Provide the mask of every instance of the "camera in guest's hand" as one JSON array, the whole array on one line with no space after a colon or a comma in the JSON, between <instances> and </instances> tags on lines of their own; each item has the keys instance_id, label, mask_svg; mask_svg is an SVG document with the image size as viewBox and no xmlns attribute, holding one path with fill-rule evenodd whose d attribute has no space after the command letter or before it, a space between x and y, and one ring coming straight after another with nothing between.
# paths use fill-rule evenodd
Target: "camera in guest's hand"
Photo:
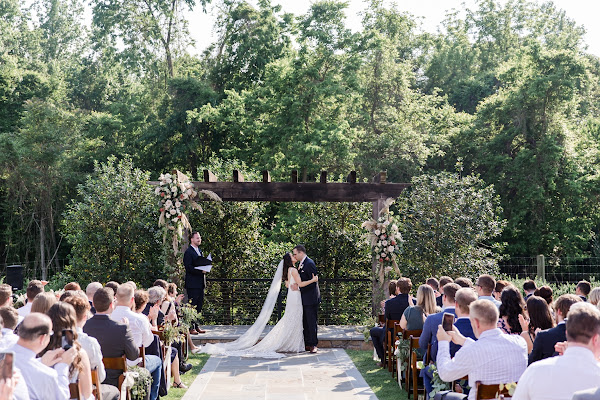
<instances>
[{"instance_id":1,"label":"camera in guest's hand","mask_svg":"<svg viewBox=\"0 0 600 400\"><path fill-rule=\"evenodd\" d=\"M72 330L68 329L64 329L66 330L62 330L62 347L65 351L68 350L73 347L74 338L74 334Z\"/></svg>"},{"instance_id":2,"label":"camera in guest's hand","mask_svg":"<svg viewBox=\"0 0 600 400\"><path fill-rule=\"evenodd\" d=\"M13 377L13 373L14 353L12 352L0 352L0 380L3 380L5 382Z\"/></svg>"}]
</instances>

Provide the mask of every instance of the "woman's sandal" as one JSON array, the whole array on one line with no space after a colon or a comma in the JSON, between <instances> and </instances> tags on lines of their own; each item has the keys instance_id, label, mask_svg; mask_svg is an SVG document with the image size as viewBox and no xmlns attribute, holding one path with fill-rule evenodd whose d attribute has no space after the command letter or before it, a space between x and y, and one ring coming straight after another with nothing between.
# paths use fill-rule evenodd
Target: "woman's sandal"
<instances>
[{"instance_id":1,"label":"woman's sandal","mask_svg":"<svg viewBox=\"0 0 600 400\"><path fill-rule=\"evenodd\" d=\"M182 388L184 389L189 388L182 382L178 382L180 383L173 382L173 387L176 388Z\"/></svg>"}]
</instances>

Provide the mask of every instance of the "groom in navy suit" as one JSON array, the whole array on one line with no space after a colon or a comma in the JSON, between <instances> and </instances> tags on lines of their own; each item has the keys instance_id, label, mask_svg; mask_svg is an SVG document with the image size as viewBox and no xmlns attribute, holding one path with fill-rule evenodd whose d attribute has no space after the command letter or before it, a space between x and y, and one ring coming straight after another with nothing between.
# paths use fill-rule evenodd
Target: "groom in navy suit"
<instances>
[{"instance_id":1,"label":"groom in navy suit","mask_svg":"<svg viewBox=\"0 0 600 400\"><path fill-rule=\"evenodd\" d=\"M318 282L316 282L300 288L303 308L303 331L306 350L316 354L318 341L317 336L317 330L318 310L321 299ZM299 263L298 269L300 277L302 281L307 281L312 279L314 275L318 275L316 266L313 260L307 257L304 245L296 245L293 250L293 256Z\"/></svg>"}]
</instances>

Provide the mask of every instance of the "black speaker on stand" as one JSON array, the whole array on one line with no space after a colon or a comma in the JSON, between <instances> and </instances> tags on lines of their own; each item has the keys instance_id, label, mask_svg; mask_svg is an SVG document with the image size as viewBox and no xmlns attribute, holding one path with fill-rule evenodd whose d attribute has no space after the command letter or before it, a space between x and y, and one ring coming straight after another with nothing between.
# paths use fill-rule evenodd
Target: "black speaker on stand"
<instances>
[{"instance_id":1,"label":"black speaker on stand","mask_svg":"<svg viewBox=\"0 0 600 400\"><path fill-rule=\"evenodd\" d=\"M13 291L19 290L23 290L23 265L11 265L6 267L6 283L11 286Z\"/></svg>"}]
</instances>

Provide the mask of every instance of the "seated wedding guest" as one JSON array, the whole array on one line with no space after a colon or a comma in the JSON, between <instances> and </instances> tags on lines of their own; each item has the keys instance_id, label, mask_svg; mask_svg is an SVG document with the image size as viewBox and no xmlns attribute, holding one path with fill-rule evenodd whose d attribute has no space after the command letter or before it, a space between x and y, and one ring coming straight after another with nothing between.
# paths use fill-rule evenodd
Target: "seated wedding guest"
<instances>
[{"instance_id":1,"label":"seated wedding guest","mask_svg":"<svg viewBox=\"0 0 600 400\"><path fill-rule=\"evenodd\" d=\"M534 295L537 296L544 298L548 305L551 306L553 301L553 289L546 285L539 288L534 292Z\"/></svg>"},{"instance_id":2,"label":"seated wedding guest","mask_svg":"<svg viewBox=\"0 0 600 400\"><path fill-rule=\"evenodd\" d=\"M110 315L114 308L113 301L114 295L111 288L101 288L96 291L93 298L93 303L96 310L96 314L92 318L88 319L83 327L83 331L90 336L95 338L100 345L103 356L111 358L125 355L128 360L136 360L139 356L139 349L134 343L131 331L127 325L110 319ZM122 370L118 370L106 369L106 379L102 382L118 387L119 376L122 374Z\"/></svg>"},{"instance_id":3,"label":"seated wedding guest","mask_svg":"<svg viewBox=\"0 0 600 400\"><path fill-rule=\"evenodd\" d=\"M473 287L473 283L471 280L471 279L464 277L459 277L453 282L464 288L471 288Z\"/></svg>"},{"instance_id":4,"label":"seated wedding guest","mask_svg":"<svg viewBox=\"0 0 600 400\"><path fill-rule=\"evenodd\" d=\"M113 290L113 294L116 295L117 289L118 291L119 283L115 281L110 281L106 283L104 287L106 288L110 288Z\"/></svg>"},{"instance_id":5,"label":"seated wedding guest","mask_svg":"<svg viewBox=\"0 0 600 400\"><path fill-rule=\"evenodd\" d=\"M19 328L19 339L16 344L6 350L14 352L14 366L20 370L27 387L30 400L70 400L69 383L69 368L76 355L76 351L74 347L66 351L61 348L47 352L43 357L36 359L36 355L45 349L50 340L52 332L52 324L50 319L47 315L31 312L24 319Z\"/></svg>"},{"instance_id":6,"label":"seated wedding guest","mask_svg":"<svg viewBox=\"0 0 600 400\"><path fill-rule=\"evenodd\" d=\"M95 315L96 311L93 305L93 297L95 293L98 289L102 288L102 284L99 282L92 282L86 286L86 295L88 299L88 301L90 305L90 312Z\"/></svg>"},{"instance_id":7,"label":"seated wedding guest","mask_svg":"<svg viewBox=\"0 0 600 400\"><path fill-rule=\"evenodd\" d=\"M81 395L84 399L93 400L91 374L90 362L87 354L78 341L78 336L76 330L76 316L74 308L70 304L63 302L58 302L49 309L47 314L50 318L52 322L52 329L53 333L50 338L50 340L45 349L40 353L42 356L49 351L62 348L63 346L63 331L68 330L72 332L73 341L72 345L76 352L73 362L70 366L69 371L69 379L71 383L78 382Z\"/></svg>"},{"instance_id":8,"label":"seated wedding guest","mask_svg":"<svg viewBox=\"0 0 600 400\"><path fill-rule=\"evenodd\" d=\"M436 305L437 303L437 299L441 297L441 293L439 291L439 282L435 277L431 277L426 280L426 284L430 286L433 289L436 300Z\"/></svg>"},{"instance_id":9,"label":"seated wedding guest","mask_svg":"<svg viewBox=\"0 0 600 400\"><path fill-rule=\"evenodd\" d=\"M59 301L65 301L67 298L78 295L80 293L84 293L83 291L67 290L68 291L64 291L59 298Z\"/></svg>"},{"instance_id":10,"label":"seated wedding guest","mask_svg":"<svg viewBox=\"0 0 600 400\"><path fill-rule=\"evenodd\" d=\"M572 305L582 301L579 296L571 294L566 294L560 296L554 303L556 326L553 328L543 331L538 332L536 335L531 352L529 356L529 365L537 361L551 357L555 354L555 344L557 343L566 341L566 328L565 319Z\"/></svg>"},{"instance_id":11,"label":"seated wedding guest","mask_svg":"<svg viewBox=\"0 0 600 400\"><path fill-rule=\"evenodd\" d=\"M572 304L567 316L566 333L568 346L563 355L539 361L530 365L521 377L512 398L514 400L542 399L557 400L570 400L576 391L600 387L600 367L596 359L600 356L600 310L595 306L584 303Z\"/></svg>"},{"instance_id":12,"label":"seated wedding guest","mask_svg":"<svg viewBox=\"0 0 600 400\"><path fill-rule=\"evenodd\" d=\"M440 378L444 381L449 382L460 379L465 376L469 375L469 387L475 387L475 382L480 381L484 384L494 384L518 382L520 377L527 366L527 347L525 341L519 335L507 335L497 328L497 323L499 316L498 308L488 300L476 300L469 305L470 320L474 335L479 339L477 341L463 336L455 325L452 332L445 332L440 325L437 334L438 342L437 367ZM456 353L454 358L450 358L450 340L461 347ZM475 400L475 390L471 390L468 399Z\"/></svg>"},{"instance_id":13,"label":"seated wedding guest","mask_svg":"<svg viewBox=\"0 0 600 400\"><path fill-rule=\"evenodd\" d=\"M599 306L600 302L600 287L595 287L597 288L593 288L589 294L588 298L588 302L590 302L590 304L597 306Z\"/></svg>"},{"instance_id":14,"label":"seated wedding guest","mask_svg":"<svg viewBox=\"0 0 600 400\"><path fill-rule=\"evenodd\" d=\"M12 306L13 302L13 301L12 294L13 296L12 288L10 285L6 284L0 284L0 307L3 307Z\"/></svg>"},{"instance_id":15,"label":"seated wedding guest","mask_svg":"<svg viewBox=\"0 0 600 400\"><path fill-rule=\"evenodd\" d=\"M510 285L510 282L503 280L497 280L496 285L493 293L493 297L498 301L500 301L501 295L501 293L504 288L505 287Z\"/></svg>"},{"instance_id":16,"label":"seated wedding guest","mask_svg":"<svg viewBox=\"0 0 600 400\"><path fill-rule=\"evenodd\" d=\"M40 293L35 297L31 307L31 312L36 312L46 314L52 305L56 304L58 300L54 294L49 292Z\"/></svg>"},{"instance_id":17,"label":"seated wedding guest","mask_svg":"<svg viewBox=\"0 0 600 400\"><path fill-rule=\"evenodd\" d=\"M103 357L100 346L97 340L83 332L83 327L87 321L90 307L86 295L82 293L81 295L76 295L66 298L65 302L69 304L74 308L77 321L76 330L78 337L78 341L83 349L85 350L88 356L91 369L97 368L99 382L103 382L106 376L104 365L102 361ZM118 400L120 395L118 389L114 386L106 384L101 384L102 400Z\"/></svg>"},{"instance_id":18,"label":"seated wedding guest","mask_svg":"<svg viewBox=\"0 0 600 400\"><path fill-rule=\"evenodd\" d=\"M167 281L166 281L162 279L158 279L154 282L153 286L158 286L163 288L163 289L167 290L168 285Z\"/></svg>"},{"instance_id":19,"label":"seated wedding guest","mask_svg":"<svg viewBox=\"0 0 600 400\"><path fill-rule=\"evenodd\" d=\"M390 299L395 297L396 295L396 281L394 280L390 280L390 282L388 284L388 289L389 295L388 299ZM382 314L384 313L385 307L385 302L387 299L381 301L380 304L382 310Z\"/></svg>"},{"instance_id":20,"label":"seated wedding guest","mask_svg":"<svg viewBox=\"0 0 600 400\"><path fill-rule=\"evenodd\" d=\"M526 303L528 318L526 318L522 315L519 315L519 320L522 329L521 336L526 340L528 348L528 353L531 353L537 332L541 330L546 330L554 327L554 324L550 309L546 301L541 297L533 295L528 298Z\"/></svg>"},{"instance_id":21,"label":"seated wedding guest","mask_svg":"<svg viewBox=\"0 0 600 400\"><path fill-rule=\"evenodd\" d=\"M26 291L27 303L22 307L17 310L20 316L23 317L27 316L31 311L32 304L36 296L40 293L44 292L44 287L43 283L39 280L31 280L28 285Z\"/></svg>"},{"instance_id":22,"label":"seated wedding guest","mask_svg":"<svg viewBox=\"0 0 600 400\"><path fill-rule=\"evenodd\" d=\"M437 353L437 328L442 322L444 313L450 313L456 316L455 305L455 294L461 287L454 283L449 283L445 285L443 297L443 307L441 312L435 313L428 316L425 321L423 327L422 332L419 338L419 344L422 354L426 353L428 345L431 345L431 360L435 360Z\"/></svg>"},{"instance_id":23,"label":"seated wedding guest","mask_svg":"<svg viewBox=\"0 0 600 400\"><path fill-rule=\"evenodd\" d=\"M527 300L530 296L534 295L535 291L536 291L537 287L534 281L532 280L526 280L523 284L523 290L525 294L525 295L524 299Z\"/></svg>"},{"instance_id":24,"label":"seated wedding guest","mask_svg":"<svg viewBox=\"0 0 600 400\"><path fill-rule=\"evenodd\" d=\"M572 400L596 400L600 399L600 387L596 387L598 388L593 388L575 392L573 395Z\"/></svg>"},{"instance_id":25,"label":"seated wedding guest","mask_svg":"<svg viewBox=\"0 0 600 400\"><path fill-rule=\"evenodd\" d=\"M436 359L438 346L437 339L437 331L438 327L442 322L444 313L450 313L456 316L455 307L455 295L458 290L461 289L459 285L453 283L449 283L444 286L443 303L443 308L441 312L435 313L428 316L424 323L422 332L419 338L419 346L422 354L426 355L428 346L431 345L430 355L430 359L433 363ZM421 375L424 378L427 395L431 390L431 378L423 368Z\"/></svg>"},{"instance_id":26,"label":"seated wedding guest","mask_svg":"<svg viewBox=\"0 0 600 400\"><path fill-rule=\"evenodd\" d=\"M591 287L590 283L584 280L583 280L579 282L578 283L576 287L576 292L575 294L581 297L581 298L584 302L587 301L587 297L591 291Z\"/></svg>"},{"instance_id":27,"label":"seated wedding guest","mask_svg":"<svg viewBox=\"0 0 600 400\"><path fill-rule=\"evenodd\" d=\"M19 321L19 316L15 308L8 306L0 307L0 317L2 320L3 325L2 332L2 337L0 340L0 351L9 347L15 344L18 340L18 335L15 334L14 331Z\"/></svg>"},{"instance_id":28,"label":"seated wedding guest","mask_svg":"<svg viewBox=\"0 0 600 400\"><path fill-rule=\"evenodd\" d=\"M63 289L64 291L68 291L72 290L73 291L77 291L81 290L79 283L75 282L70 282L65 285Z\"/></svg>"},{"instance_id":29,"label":"seated wedding guest","mask_svg":"<svg viewBox=\"0 0 600 400\"><path fill-rule=\"evenodd\" d=\"M504 333L511 334L521 334L522 329L519 320L519 315L525 316L524 313L524 308L525 304L522 296L520 292L516 287L509 285L503 289L501 296L501 301L502 303L499 308L500 316L497 325Z\"/></svg>"},{"instance_id":30,"label":"seated wedding guest","mask_svg":"<svg viewBox=\"0 0 600 400\"><path fill-rule=\"evenodd\" d=\"M131 281L126 281L128 282L124 282L131 285L134 289L135 290L137 290L137 286L135 282Z\"/></svg>"},{"instance_id":31,"label":"seated wedding guest","mask_svg":"<svg viewBox=\"0 0 600 400\"><path fill-rule=\"evenodd\" d=\"M444 290L443 288L446 284L450 283L454 283L453 279L450 277L446 276L442 276L439 280L439 291L442 296L444 294ZM442 301L442 297L441 296L437 298L436 299L436 303L438 307L443 307Z\"/></svg>"},{"instance_id":32,"label":"seated wedding guest","mask_svg":"<svg viewBox=\"0 0 600 400\"><path fill-rule=\"evenodd\" d=\"M483 274L478 277L475 287L477 293L479 297L479 299L483 299L488 300L495 304L498 307L500 307L501 302L495 299L492 294L495 289L496 283L495 279L491 275Z\"/></svg>"},{"instance_id":33,"label":"seated wedding guest","mask_svg":"<svg viewBox=\"0 0 600 400\"><path fill-rule=\"evenodd\" d=\"M178 319L175 298L171 296L172 292L169 291L169 285L172 284L167 284L166 292L165 297L161 305L161 310L165 316L165 321L173 323L171 324L178 325ZM171 285L175 285L175 289L176 287L175 283Z\"/></svg>"},{"instance_id":34,"label":"seated wedding guest","mask_svg":"<svg viewBox=\"0 0 600 400\"><path fill-rule=\"evenodd\" d=\"M166 290L159 286L154 286L148 289L148 302L145 308L142 312L147 317L151 307L158 305L159 308L159 312L155 322L158 327L159 326L163 326L165 319L164 312L160 311L160 307L166 295ZM150 321L153 323L155 321Z\"/></svg>"},{"instance_id":35,"label":"seated wedding guest","mask_svg":"<svg viewBox=\"0 0 600 400\"><path fill-rule=\"evenodd\" d=\"M187 387L180 379L180 362L177 348L173 347L171 353L171 373L173 377L173 386L179 388L185 388ZM136 290L134 293L134 312L142 315L143 310L145 309L149 299L148 292L141 290ZM156 319L159 312L159 304L156 304L149 309L149 313L147 317L153 327L153 329L156 329ZM191 364L183 364L184 368L181 372L184 373L191 369ZM152 324L153 320L155 324Z\"/></svg>"},{"instance_id":36,"label":"seated wedding guest","mask_svg":"<svg viewBox=\"0 0 600 400\"><path fill-rule=\"evenodd\" d=\"M385 306L385 311L384 315L386 320L395 320L400 321L406 308L413 304L409 296L412 285L410 278L399 278L396 284L397 289L395 297L386 301ZM384 343L386 336L384 327L375 327L370 329L370 333L373 343L373 345L381 362L378 363L378 366L383 367L384 351Z\"/></svg>"},{"instance_id":37,"label":"seated wedding guest","mask_svg":"<svg viewBox=\"0 0 600 400\"><path fill-rule=\"evenodd\" d=\"M183 300L184 294L178 294L177 287L176 283L170 282L172 283L168 283L167 292L167 296L173 300L173 304L176 310L179 319L181 306ZM190 351L195 354L201 351L200 347L195 346L188 330L185 336L186 336L186 340ZM167 308L167 315L169 311ZM394 291L395 289L395 283L394 285Z\"/></svg>"},{"instance_id":38,"label":"seated wedding guest","mask_svg":"<svg viewBox=\"0 0 600 400\"><path fill-rule=\"evenodd\" d=\"M124 319L128 321L129 328L132 334L134 342L136 347L148 347L153 343L154 337L148 317L131 311L135 305L134 294L134 290L132 286L128 284L123 284L118 287L116 298L116 307L110 316L113 320L118 322ZM162 368L162 363L160 357L153 355L145 355L145 364L152 377L152 382L150 396L150 400L157 400ZM135 360L128 361L128 365L133 366L138 364L141 360L141 357Z\"/></svg>"},{"instance_id":39,"label":"seated wedding guest","mask_svg":"<svg viewBox=\"0 0 600 400\"><path fill-rule=\"evenodd\" d=\"M422 330L426 318L430 315L439 312L438 308L435 302L435 298L433 290L429 285L422 285L418 288L417 295L417 304L406 308L402 316L400 323L401 328L407 330Z\"/></svg>"}]
</instances>

